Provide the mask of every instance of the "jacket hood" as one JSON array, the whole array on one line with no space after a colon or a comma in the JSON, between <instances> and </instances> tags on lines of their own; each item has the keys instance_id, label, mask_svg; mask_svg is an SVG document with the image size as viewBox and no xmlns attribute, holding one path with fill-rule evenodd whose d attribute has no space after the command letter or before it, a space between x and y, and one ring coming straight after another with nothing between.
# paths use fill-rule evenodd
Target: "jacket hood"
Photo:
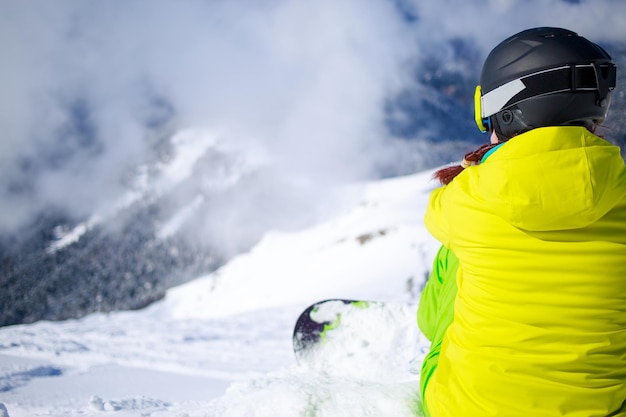
<instances>
[{"instance_id":1,"label":"jacket hood","mask_svg":"<svg viewBox=\"0 0 626 417\"><path fill-rule=\"evenodd\" d=\"M535 129L515 137L501 146L482 164L466 169L470 188L475 196L485 202L485 206L514 226L529 231L564 230L585 227L597 221L626 196L626 170L619 148L596 136L583 127L545 127Z\"/></svg>"}]
</instances>

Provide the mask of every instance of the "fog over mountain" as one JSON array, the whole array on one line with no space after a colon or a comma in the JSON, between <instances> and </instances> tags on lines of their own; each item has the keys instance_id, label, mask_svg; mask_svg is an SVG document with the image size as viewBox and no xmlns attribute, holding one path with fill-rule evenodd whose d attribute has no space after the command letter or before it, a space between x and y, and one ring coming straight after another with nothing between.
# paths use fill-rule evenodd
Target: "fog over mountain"
<instances>
[{"instance_id":1,"label":"fog over mountain","mask_svg":"<svg viewBox=\"0 0 626 417\"><path fill-rule=\"evenodd\" d=\"M0 325L80 316L90 312L142 307L161 297L165 289L207 272L254 244L268 229L297 229L342 209L353 197L341 187L351 183L411 173L456 160L487 138L474 127L472 101L482 62L490 49L507 36L533 26L567 27L606 47L620 65L618 86L603 135L621 145L626 142L624 83L626 40L626 3L616 0L449 0L433 2L426 0L223 0L92 2L69 0L0 1L0 50L4 59L0 79L0 275Z\"/></svg>"}]
</instances>

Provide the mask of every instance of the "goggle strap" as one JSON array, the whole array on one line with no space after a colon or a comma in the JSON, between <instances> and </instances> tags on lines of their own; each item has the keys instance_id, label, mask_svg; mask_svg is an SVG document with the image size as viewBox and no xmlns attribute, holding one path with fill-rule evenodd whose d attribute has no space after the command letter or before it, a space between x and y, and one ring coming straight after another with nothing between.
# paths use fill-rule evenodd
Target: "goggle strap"
<instances>
[{"instance_id":1,"label":"goggle strap","mask_svg":"<svg viewBox=\"0 0 626 417\"><path fill-rule=\"evenodd\" d=\"M480 100L481 118L489 117L510 105L528 98L548 94L569 91L598 91L601 99L606 98L607 93L616 87L616 68L613 63L601 64L590 63L592 64L569 65L541 71L510 81L483 95Z\"/></svg>"}]
</instances>

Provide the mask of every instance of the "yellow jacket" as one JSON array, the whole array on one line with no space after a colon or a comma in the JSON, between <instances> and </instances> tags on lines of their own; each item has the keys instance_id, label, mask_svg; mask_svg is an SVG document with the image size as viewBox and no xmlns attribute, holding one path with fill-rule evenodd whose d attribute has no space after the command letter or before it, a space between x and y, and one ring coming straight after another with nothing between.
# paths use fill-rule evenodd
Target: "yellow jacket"
<instances>
[{"instance_id":1,"label":"yellow jacket","mask_svg":"<svg viewBox=\"0 0 626 417\"><path fill-rule=\"evenodd\" d=\"M432 417L479 417L483 416L556 417L626 416L626 169L618 148L580 127L549 127L535 129L512 139L503 145L482 164L467 168L448 185L433 191L425 217L425 223L430 232L459 258L460 267L457 276L458 293L455 300L453 320L445 333L436 371L426 386L425 402Z\"/></svg>"}]
</instances>

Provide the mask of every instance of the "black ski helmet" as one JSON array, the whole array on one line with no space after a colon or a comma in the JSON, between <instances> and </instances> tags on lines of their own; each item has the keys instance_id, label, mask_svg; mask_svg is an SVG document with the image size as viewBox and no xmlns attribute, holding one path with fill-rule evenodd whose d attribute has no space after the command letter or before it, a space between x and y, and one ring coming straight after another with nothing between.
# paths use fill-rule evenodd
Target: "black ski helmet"
<instances>
[{"instance_id":1,"label":"black ski helmet","mask_svg":"<svg viewBox=\"0 0 626 417\"><path fill-rule=\"evenodd\" d=\"M475 104L475 118L481 131L495 130L501 141L537 127L561 125L585 125L589 123L600 123L606 117L612 93L616 85L616 68L609 54L600 46L569 30L559 28L541 27L523 31L506 39L493 49L486 59L481 72L480 85L476 87Z\"/></svg>"}]
</instances>

